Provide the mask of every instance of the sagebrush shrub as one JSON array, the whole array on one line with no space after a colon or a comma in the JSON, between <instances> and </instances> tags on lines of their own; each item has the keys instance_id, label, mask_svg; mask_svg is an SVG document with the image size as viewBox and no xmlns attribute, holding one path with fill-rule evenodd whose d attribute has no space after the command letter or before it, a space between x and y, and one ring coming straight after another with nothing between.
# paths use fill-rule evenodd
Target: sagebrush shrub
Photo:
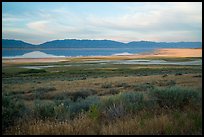
<instances>
[{"instance_id":1,"label":"sagebrush shrub","mask_svg":"<svg viewBox=\"0 0 204 137\"><path fill-rule=\"evenodd\" d=\"M25 107L24 103L20 100L14 99L16 98L12 98L9 96L5 96L7 95L2 94L2 129L3 131L8 127L13 125L14 121L15 121L20 118L21 118L27 114L28 113L26 113L28 109Z\"/></svg>"},{"instance_id":2,"label":"sagebrush shrub","mask_svg":"<svg viewBox=\"0 0 204 137\"><path fill-rule=\"evenodd\" d=\"M55 110L54 112L55 103L51 102L47 102L38 100L35 100L34 112L35 116L40 118L44 119L52 117L55 117Z\"/></svg>"},{"instance_id":3,"label":"sagebrush shrub","mask_svg":"<svg viewBox=\"0 0 204 137\"><path fill-rule=\"evenodd\" d=\"M99 97L95 96L90 96L85 99L79 98L78 97L77 101L70 103L69 108L69 110L71 114L71 116L73 116L80 113L80 112L84 111L88 111L91 106L97 104L101 103L100 102L100 101Z\"/></svg>"},{"instance_id":4,"label":"sagebrush shrub","mask_svg":"<svg viewBox=\"0 0 204 137\"><path fill-rule=\"evenodd\" d=\"M186 105L188 105L191 101L195 102L199 100L199 93L195 91L192 89L183 88L175 86L174 87L166 88L157 88L151 91L151 97L154 98L161 107L179 108L181 108Z\"/></svg>"},{"instance_id":5,"label":"sagebrush shrub","mask_svg":"<svg viewBox=\"0 0 204 137\"><path fill-rule=\"evenodd\" d=\"M102 107L103 109L106 113L110 119L111 119L124 116L125 115L129 112L136 112L144 107L143 93L131 92L124 92L126 93L122 93L109 97L108 99L104 100Z\"/></svg>"},{"instance_id":6,"label":"sagebrush shrub","mask_svg":"<svg viewBox=\"0 0 204 137\"><path fill-rule=\"evenodd\" d=\"M54 87L42 87L38 88L34 90L33 90L35 94L35 97L38 99L45 99L46 97L46 93L51 92L56 90L56 88Z\"/></svg>"},{"instance_id":7,"label":"sagebrush shrub","mask_svg":"<svg viewBox=\"0 0 204 137\"><path fill-rule=\"evenodd\" d=\"M107 116L108 119L111 120L116 119L114 118L119 118L125 116L127 112L126 113L125 105L121 102L117 104L112 103L114 104L111 105L106 107L105 112Z\"/></svg>"},{"instance_id":8,"label":"sagebrush shrub","mask_svg":"<svg viewBox=\"0 0 204 137\"><path fill-rule=\"evenodd\" d=\"M139 110L143 108L144 104L144 97L142 93L134 92L127 92L122 94L121 95L121 96L123 100L123 101L126 106L125 108L129 111L134 112Z\"/></svg>"},{"instance_id":9,"label":"sagebrush shrub","mask_svg":"<svg viewBox=\"0 0 204 137\"><path fill-rule=\"evenodd\" d=\"M55 118L59 120L61 120L70 119L70 115L68 107L68 105L63 103L61 103L57 105L56 103L56 106L54 108Z\"/></svg>"}]
</instances>

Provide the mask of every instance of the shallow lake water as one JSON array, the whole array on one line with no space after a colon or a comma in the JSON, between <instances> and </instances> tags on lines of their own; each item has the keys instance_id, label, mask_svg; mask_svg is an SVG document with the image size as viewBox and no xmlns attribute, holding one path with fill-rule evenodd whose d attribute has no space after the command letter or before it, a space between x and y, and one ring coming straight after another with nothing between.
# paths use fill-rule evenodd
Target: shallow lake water
<instances>
[{"instance_id":1,"label":"shallow lake water","mask_svg":"<svg viewBox=\"0 0 204 137\"><path fill-rule=\"evenodd\" d=\"M82 65L84 64L88 65L103 64L139 64L150 65L148 64L157 65L166 65L164 64L169 65L202 65L202 60L200 59L193 61L177 62L161 60L120 60L112 61L114 60L94 61L84 61ZM39 66L20 66L20 68L35 69L40 69L54 67L63 67L76 66L80 66L80 64L71 64L67 65L68 64L64 65L55 65Z\"/></svg>"}]
</instances>

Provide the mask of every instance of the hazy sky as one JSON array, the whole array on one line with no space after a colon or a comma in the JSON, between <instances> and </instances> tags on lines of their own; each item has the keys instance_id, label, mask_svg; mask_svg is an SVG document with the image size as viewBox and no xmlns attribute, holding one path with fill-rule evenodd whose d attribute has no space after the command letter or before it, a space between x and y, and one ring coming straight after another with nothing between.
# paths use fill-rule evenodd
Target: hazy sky
<instances>
[{"instance_id":1,"label":"hazy sky","mask_svg":"<svg viewBox=\"0 0 204 137\"><path fill-rule=\"evenodd\" d=\"M2 2L2 34L4 39L17 39L36 44L43 43L43 42L58 39L109 39L124 42L145 40L150 41L164 41L168 42L175 41L173 42L182 41L202 41L202 2L162 2L126 2L71 2L58 2L60 3L52 2Z\"/></svg>"}]
</instances>

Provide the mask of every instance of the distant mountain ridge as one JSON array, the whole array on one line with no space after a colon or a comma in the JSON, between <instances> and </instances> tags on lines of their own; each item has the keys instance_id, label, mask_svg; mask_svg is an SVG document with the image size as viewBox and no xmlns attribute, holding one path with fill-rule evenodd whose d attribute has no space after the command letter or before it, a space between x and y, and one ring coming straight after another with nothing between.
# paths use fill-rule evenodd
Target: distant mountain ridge
<instances>
[{"instance_id":1,"label":"distant mountain ridge","mask_svg":"<svg viewBox=\"0 0 204 137\"><path fill-rule=\"evenodd\" d=\"M202 42L162 42L142 41L134 41L127 43L120 42L111 40L82 40L72 39L56 40L50 41L40 44L36 45L32 44L19 40L6 39L2 39L2 48L202 48Z\"/></svg>"},{"instance_id":2,"label":"distant mountain ridge","mask_svg":"<svg viewBox=\"0 0 204 137\"><path fill-rule=\"evenodd\" d=\"M2 48L31 48L35 46L35 45L28 43L25 42L20 40L5 39L2 39Z\"/></svg>"}]
</instances>

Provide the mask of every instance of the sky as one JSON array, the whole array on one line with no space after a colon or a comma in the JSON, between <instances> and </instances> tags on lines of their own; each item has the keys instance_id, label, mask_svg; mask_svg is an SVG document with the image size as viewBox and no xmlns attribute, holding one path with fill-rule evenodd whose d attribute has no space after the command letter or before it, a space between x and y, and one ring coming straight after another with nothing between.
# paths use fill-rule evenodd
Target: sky
<instances>
[{"instance_id":1,"label":"sky","mask_svg":"<svg viewBox=\"0 0 204 137\"><path fill-rule=\"evenodd\" d=\"M202 41L202 2L2 2L2 39L11 39L22 40L34 44L38 44L57 39L96 39L101 40L105 39L118 41L122 42L139 41L143 40L146 41L169 42L188 41Z\"/></svg>"}]
</instances>

